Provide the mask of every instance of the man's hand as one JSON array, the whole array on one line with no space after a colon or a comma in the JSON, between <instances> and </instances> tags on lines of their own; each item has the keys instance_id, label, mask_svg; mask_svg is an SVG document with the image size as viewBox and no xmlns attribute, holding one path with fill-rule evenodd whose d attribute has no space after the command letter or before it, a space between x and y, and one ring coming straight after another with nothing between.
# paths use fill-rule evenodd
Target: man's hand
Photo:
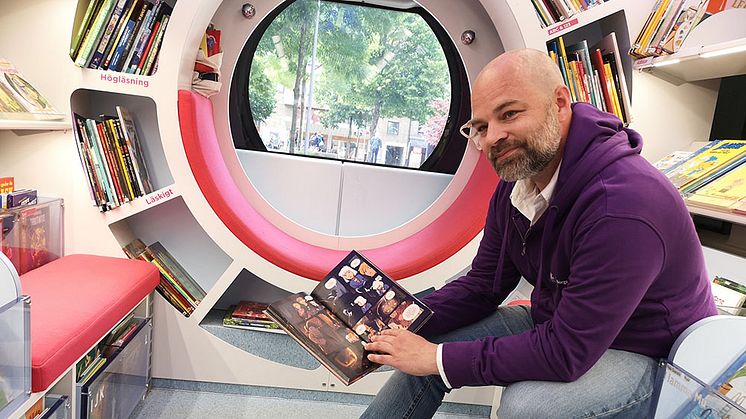
<instances>
[{"instance_id":1,"label":"man's hand","mask_svg":"<svg viewBox=\"0 0 746 419\"><path fill-rule=\"evenodd\" d=\"M364 346L366 350L377 354L368 354L367 356L370 361L381 364L389 365L411 375L422 376L439 374L436 358L437 345L432 343L409 331L398 329L385 329L380 334L372 335L371 342Z\"/></svg>"}]
</instances>

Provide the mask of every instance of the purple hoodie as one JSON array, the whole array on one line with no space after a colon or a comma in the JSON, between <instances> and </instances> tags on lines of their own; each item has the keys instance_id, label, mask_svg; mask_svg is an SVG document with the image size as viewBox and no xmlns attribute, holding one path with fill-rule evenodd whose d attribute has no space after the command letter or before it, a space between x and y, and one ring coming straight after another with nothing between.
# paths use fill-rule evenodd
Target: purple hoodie
<instances>
[{"instance_id":1,"label":"purple hoodie","mask_svg":"<svg viewBox=\"0 0 746 419\"><path fill-rule=\"evenodd\" d=\"M618 119L585 103L576 103L555 190L546 211L533 226L509 201L514 182L500 182L490 203L483 238L468 274L446 285L423 300L436 312L420 333L425 336L434 336L472 323L492 313L515 287L522 275L533 285L531 314L535 327L526 333L499 338L489 337L477 341L445 343L443 347L443 368L452 387L510 383L527 380L574 381L591 368L608 348L613 348L658 357L666 357L674 341L685 328L698 320L716 313L700 244L687 209L678 192L666 178L640 155L642 140L637 132L625 128Z\"/></svg>"}]
</instances>

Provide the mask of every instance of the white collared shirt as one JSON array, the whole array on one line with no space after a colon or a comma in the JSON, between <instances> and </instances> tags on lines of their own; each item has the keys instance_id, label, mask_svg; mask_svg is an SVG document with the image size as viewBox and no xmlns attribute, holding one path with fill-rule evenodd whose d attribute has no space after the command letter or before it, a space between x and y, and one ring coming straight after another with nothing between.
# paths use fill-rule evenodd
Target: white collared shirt
<instances>
[{"instance_id":1,"label":"white collared shirt","mask_svg":"<svg viewBox=\"0 0 746 419\"><path fill-rule=\"evenodd\" d=\"M532 225L538 220L548 207L556 185L561 165L560 161L550 181L544 189L540 191L534 182L530 179L517 180L510 196L511 204L528 219ZM443 344L438 344L436 355L436 361L439 374L447 388L452 388L445 374L442 357Z\"/></svg>"}]
</instances>

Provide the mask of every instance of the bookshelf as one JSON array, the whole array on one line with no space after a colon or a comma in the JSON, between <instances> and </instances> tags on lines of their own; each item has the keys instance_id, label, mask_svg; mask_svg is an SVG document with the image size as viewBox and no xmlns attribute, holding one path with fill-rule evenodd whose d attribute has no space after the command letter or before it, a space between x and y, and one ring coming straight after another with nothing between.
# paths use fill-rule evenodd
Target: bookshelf
<instances>
[{"instance_id":1,"label":"bookshelf","mask_svg":"<svg viewBox=\"0 0 746 419\"><path fill-rule=\"evenodd\" d=\"M711 79L717 79L730 76L746 74L746 28L742 23L746 16L746 9L730 9L710 16L694 28L682 45L680 50L674 54L638 59L634 64L635 69L647 72L677 85L688 82ZM728 28L727 32L722 28Z\"/></svg>"},{"instance_id":2,"label":"bookshelf","mask_svg":"<svg viewBox=\"0 0 746 419\"><path fill-rule=\"evenodd\" d=\"M27 131L69 131L71 128L71 123L68 121L48 121L26 120L10 120L0 119L0 130Z\"/></svg>"}]
</instances>

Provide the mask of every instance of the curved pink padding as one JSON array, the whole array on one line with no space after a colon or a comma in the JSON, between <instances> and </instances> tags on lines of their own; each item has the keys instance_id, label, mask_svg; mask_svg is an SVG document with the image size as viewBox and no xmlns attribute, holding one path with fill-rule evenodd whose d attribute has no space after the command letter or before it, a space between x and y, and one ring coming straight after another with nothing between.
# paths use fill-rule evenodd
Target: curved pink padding
<instances>
[{"instance_id":1,"label":"curved pink padding","mask_svg":"<svg viewBox=\"0 0 746 419\"><path fill-rule=\"evenodd\" d=\"M222 156L216 134L210 100L189 90L180 90L178 98L179 121L185 153L194 176L205 198L217 215L233 234L254 252L280 268L309 279L319 280L347 254L347 250L330 249L306 243L289 235L272 224L252 207L242 194ZM484 159L480 159L463 190L452 205L438 218L421 230L411 236L386 246L361 251L392 278L401 279L420 273L446 260L470 242L483 228L488 203L497 182L497 177Z\"/></svg>"}]
</instances>

